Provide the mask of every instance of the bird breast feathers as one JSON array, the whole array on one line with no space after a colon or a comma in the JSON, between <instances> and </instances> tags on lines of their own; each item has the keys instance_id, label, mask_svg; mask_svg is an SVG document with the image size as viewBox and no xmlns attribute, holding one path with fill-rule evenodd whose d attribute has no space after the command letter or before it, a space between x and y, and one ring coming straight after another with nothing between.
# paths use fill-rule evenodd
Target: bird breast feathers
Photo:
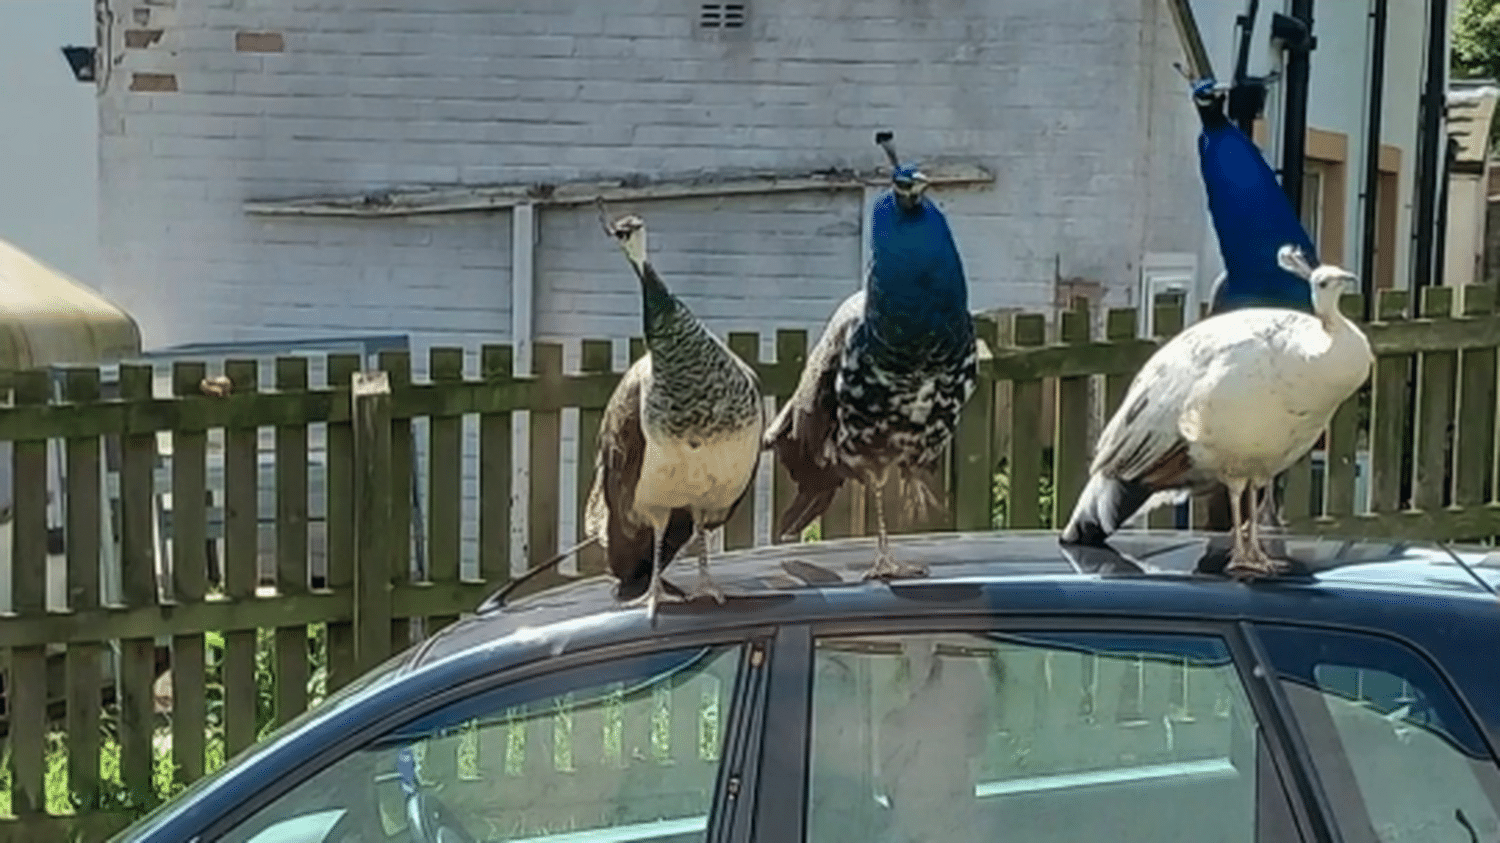
<instances>
[{"instance_id":1,"label":"bird breast feathers","mask_svg":"<svg viewBox=\"0 0 1500 843\"><path fill-rule=\"evenodd\" d=\"M1251 404L1269 415L1280 409L1296 415L1330 413L1367 378L1371 359L1367 339L1351 324L1340 324L1331 334L1316 316L1280 309L1246 309L1204 319L1175 336L1151 357L1136 376L1119 408L1100 436L1091 470L1129 476L1131 468L1147 465L1190 433L1192 417L1209 401L1266 396L1273 404Z\"/></svg>"}]
</instances>

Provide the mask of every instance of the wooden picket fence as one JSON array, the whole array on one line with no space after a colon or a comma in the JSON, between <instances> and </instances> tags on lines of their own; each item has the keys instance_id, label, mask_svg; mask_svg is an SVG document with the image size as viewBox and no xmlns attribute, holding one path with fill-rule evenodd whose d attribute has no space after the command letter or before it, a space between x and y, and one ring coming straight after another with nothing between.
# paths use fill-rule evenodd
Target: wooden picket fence
<instances>
[{"instance_id":1,"label":"wooden picket fence","mask_svg":"<svg viewBox=\"0 0 1500 843\"><path fill-rule=\"evenodd\" d=\"M278 358L271 383L261 384L256 360L174 363L171 394L156 394L151 365L121 365L111 385L96 368L12 373L10 406L0 407L0 441L12 442L16 497L11 522L13 612L0 615L0 665L5 668L0 841L99 840L373 664L468 610L511 579L512 467L524 459L529 485L527 566L557 549L560 510L583 511L600 413L618 378L610 341L585 341L578 371L564 372L561 345L537 343L530 376L513 376L512 348L486 345L466 373L464 349L432 349L425 379L414 380L407 352L382 352L373 370L355 353L319 360L326 384L311 384L307 356ZM1495 499L1497 360L1500 325L1491 288L1470 287L1459 303L1449 288L1427 288L1415 318L1404 293L1383 293L1368 333L1379 357L1370 387L1339 411L1324 444L1294 469L1284 503L1295 532L1439 539L1486 539L1500 533ZM1163 300L1153 310L1157 339L1138 338L1134 309L978 318L985 344L979 388L966 409L947 470L948 512L906 531L1050 527L1066 516L1086 478L1093 437L1146 357L1185 321L1180 306ZM794 388L809 345L805 331L776 333L774 360L761 360L759 335L732 333L729 345L757 368L766 394L780 401ZM824 539L863 534L869 508L865 494L843 495L820 523ZM578 412L576 496L561 500L562 413ZM274 577L257 575L258 501L268 492L274 499ZM746 547L760 541L753 495L726 528L726 547ZM63 464L61 523L48 523L48 453ZM66 571L65 607L47 607L48 561ZM326 571L310 577L309 524L326 535ZM526 412L530 452L512 453L512 416ZM121 587L111 596L101 586L101 555L117 559ZM769 468L773 511L790 500L783 471ZM260 433L271 437L274 469L265 488ZM321 443L321 487L309 483L313 440ZM579 576L603 571L597 552L578 559ZM421 582L412 576L411 550L419 544L426 560ZM425 516L413 517L413 484L425 489ZM566 578L553 572L528 585L541 589ZM477 498L477 525L465 523L466 502ZM1176 513L1153 514L1152 524L1171 524Z\"/></svg>"}]
</instances>

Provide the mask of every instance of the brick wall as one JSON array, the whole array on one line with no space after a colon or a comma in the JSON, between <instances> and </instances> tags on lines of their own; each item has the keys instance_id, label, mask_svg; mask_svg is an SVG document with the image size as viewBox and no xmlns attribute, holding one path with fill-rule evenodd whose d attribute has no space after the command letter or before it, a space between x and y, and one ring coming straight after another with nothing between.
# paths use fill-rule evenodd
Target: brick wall
<instances>
[{"instance_id":1,"label":"brick wall","mask_svg":"<svg viewBox=\"0 0 1500 843\"><path fill-rule=\"evenodd\" d=\"M105 290L139 316L148 346L194 340L303 336L334 331L411 330L416 343L509 336L509 221L506 214L356 221L262 220L242 213L242 200L441 183L503 182L738 167L868 166L881 160L870 131L891 126L910 157L978 160L999 173L994 189L944 192L971 276L975 307L1048 305L1055 274L1097 280L1120 302L1144 248L1196 251L1204 230L1191 146L1196 124L1169 61L1177 56L1169 22L1154 0L1116 0L1087 4L1018 0L1000 5L963 0L751 0L745 30L717 32L697 29L698 4L684 0L625 0L621 3L317 0L283 3L218 0L103 0L113 13L101 99ZM647 207L658 259L695 306L719 328L816 326L857 277L859 197L846 194L665 202ZM538 213L536 328L546 336L617 333L634 325L632 285L589 212L545 208Z\"/></svg>"}]
</instances>

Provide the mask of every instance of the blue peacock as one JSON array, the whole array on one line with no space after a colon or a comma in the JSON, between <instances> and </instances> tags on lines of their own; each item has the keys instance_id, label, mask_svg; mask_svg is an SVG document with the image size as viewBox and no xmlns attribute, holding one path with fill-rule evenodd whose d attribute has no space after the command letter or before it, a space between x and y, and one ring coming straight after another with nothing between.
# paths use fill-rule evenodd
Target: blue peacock
<instances>
[{"instance_id":1,"label":"blue peacock","mask_svg":"<svg viewBox=\"0 0 1500 843\"><path fill-rule=\"evenodd\" d=\"M1314 312L1311 289L1306 278L1288 270L1278 258L1282 246L1293 246L1311 268L1319 265L1315 248L1273 171L1251 139L1227 119L1224 95L1210 78L1195 85L1191 94L1202 125L1197 146L1209 211L1225 268L1213 284L1209 316L1247 308L1284 308L1310 314ZM1107 470L1095 472L1080 496L1061 538L1066 543L1099 544L1158 495L1168 499L1190 490L1142 476L1122 476ZM1228 491L1220 483L1191 491L1208 492L1209 529L1229 530L1230 510ZM1274 517L1273 497L1268 494L1261 518Z\"/></svg>"},{"instance_id":2,"label":"blue peacock","mask_svg":"<svg viewBox=\"0 0 1500 843\"><path fill-rule=\"evenodd\" d=\"M892 164L892 187L877 199L871 217L872 260L864 288L848 297L836 310L807 360L797 388L767 430L764 446L774 451L796 484L796 496L778 520L777 535L792 539L827 509L838 489L848 480L860 481L874 492L879 550L866 578L924 576L924 566L896 562L890 553L884 508L884 486L894 479L910 517L939 504L933 476L955 430L960 411L975 388L976 345L962 260L944 214L925 195L930 181L916 165L900 163L890 131L875 135Z\"/></svg>"}]
</instances>

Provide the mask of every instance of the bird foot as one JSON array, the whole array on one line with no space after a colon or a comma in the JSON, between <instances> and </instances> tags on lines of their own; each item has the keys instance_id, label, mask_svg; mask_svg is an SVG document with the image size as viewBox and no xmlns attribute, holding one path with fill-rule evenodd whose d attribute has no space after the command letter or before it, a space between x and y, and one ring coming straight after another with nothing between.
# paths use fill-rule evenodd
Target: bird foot
<instances>
[{"instance_id":1,"label":"bird foot","mask_svg":"<svg viewBox=\"0 0 1500 843\"><path fill-rule=\"evenodd\" d=\"M662 581L658 580L643 594L622 604L629 609L645 605L647 612L648 620L654 620L660 603L679 603L686 602L687 598L681 594L666 589Z\"/></svg>"},{"instance_id":2,"label":"bird foot","mask_svg":"<svg viewBox=\"0 0 1500 843\"><path fill-rule=\"evenodd\" d=\"M864 574L863 580L879 579L883 580L926 577L929 572L925 565L896 562L888 552L878 555L871 569Z\"/></svg>"},{"instance_id":3,"label":"bird foot","mask_svg":"<svg viewBox=\"0 0 1500 843\"><path fill-rule=\"evenodd\" d=\"M716 601L720 606L726 602L727 597L724 591L713 581L706 577L701 577L695 590L686 598L690 601L704 597L709 597Z\"/></svg>"},{"instance_id":4,"label":"bird foot","mask_svg":"<svg viewBox=\"0 0 1500 843\"><path fill-rule=\"evenodd\" d=\"M1289 569L1288 565L1272 558L1260 546L1247 543L1232 550L1230 560L1225 570L1226 575L1238 580L1247 581L1276 575Z\"/></svg>"}]
</instances>

